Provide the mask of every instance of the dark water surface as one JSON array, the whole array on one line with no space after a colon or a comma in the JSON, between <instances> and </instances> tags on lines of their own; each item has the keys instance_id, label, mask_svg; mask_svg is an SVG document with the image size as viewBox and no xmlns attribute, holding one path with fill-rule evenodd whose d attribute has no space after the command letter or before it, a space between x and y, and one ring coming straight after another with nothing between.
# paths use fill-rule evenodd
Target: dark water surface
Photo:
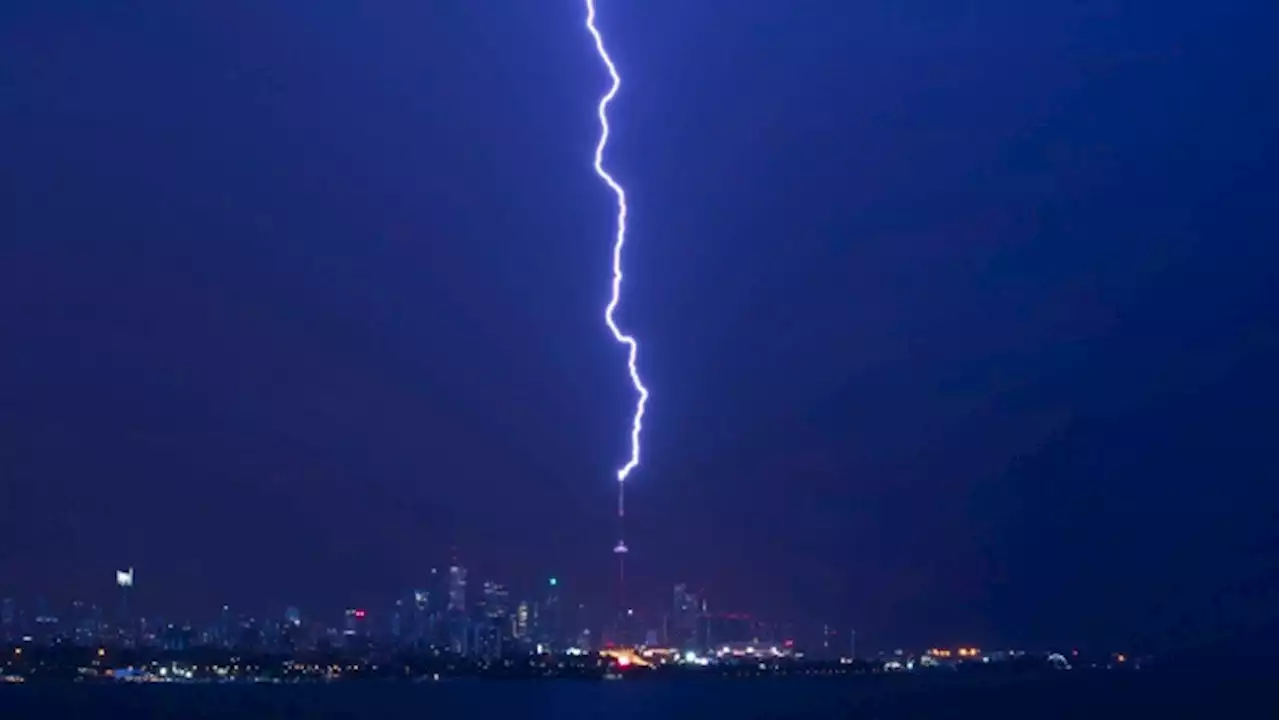
<instances>
[{"instance_id":1,"label":"dark water surface","mask_svg":"<svg viewBox=\"0 0 1280 720\"><path fill-rule=\"evenodd\" d=\"M1029 678L899 677L737 679L706 678L606 681L541 680L527 681L459 680L415 685L379 682L288 686L252 685L0 685L0 718L182 718L218 720L237 718L507 718L606 719L731 718L953 718L1041 720L1046 718L1133 719L1277 717L1275 680L1262 675L1175 676L1141 672L1118 674L1069 673Z\"/></svg>"}]
</instances>

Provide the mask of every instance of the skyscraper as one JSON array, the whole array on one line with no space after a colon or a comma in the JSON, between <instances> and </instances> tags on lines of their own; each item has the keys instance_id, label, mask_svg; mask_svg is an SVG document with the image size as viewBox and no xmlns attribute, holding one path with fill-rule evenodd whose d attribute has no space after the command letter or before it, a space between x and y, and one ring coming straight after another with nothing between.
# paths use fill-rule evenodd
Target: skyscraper
<instances>
[{"instance_id":1,"label":"skyscraper","mask_svg":"<svg viewBox=\"0 0 1280 720\"><path fill-rule=\"evenodd\" d=\"M504 618L510 614L509 601L509 593L504 585L491 581L486 581L483 586L483 613L486 617L494 619Z\"/></svg>"},{"instance_id":2,"label":"skyscraper","mask_svg":"<svg viewBox=\"0 0 1280 720\"><path fill-rule=\"evenodd\" d=\"M21 635L21 630L19 626L19 620L16 600L13 598L4 598L0 605L0 639L10 643Z\"/></svg>"},{"instance_id":3,"label":"skyscraper","mask_svg":"<svg viewBox=\"0 0 1280 720\"><path fill-rule=\"evenodd\" d=\"M557 577L551 577L548 582L546 599L542 605L539 617L538 629L539 641L554 647L562 641L560 589Z\"/></svg>"},{"instance_id":4,"label":"skyscraper","mask_svg":"<svg viewBox=\"0 0 1280 720\"><path fill-rule=\"evenodd\" d=\"M353 638L362 640L368 638L369 632L368 613L363 609L350 608L346 610L344 614L344 626L343 633L346 637L349 643Z\"/></svg>"},{"instance_id":5,"label":"skyscraper","mask_svg":"<svg viewBox=\"0 0 1280 720\"><path fill-rule=\"evenodd\" d=\"M116 624L127 637L133 634L134 626L132 614L132 597L134 585L134 571L132 567L126 570L116 570L115 575L119 596L119 616Z\"/></svg>"},{"instance_id":6,"label":"skyscraper","mask_svg":"<svg viewBox=\"0 0 1280 720\"><path fill-rule=\"evenodd\" d=\"M697 618L699 613L698 600L696 594L690 591L686 583L677 583L673 589L673 593L669 636L668 640L674 644L684 646L693 640L697 626Z\"/></svg>"},{"instance_id":7,"label":"skyscraper","mask_svg":"<svg viewBox=\"0 0 1280 720\"><path fill-rule=\"evenodd\" d=\"M448 611L452 613L466 613L466 581L467 571L465 567L454 564L449 567L448 588Z\"/></svg>"},{"instance_id":8,"label":"skyscraper","mask_svg":"<svg viewBox=\"0 0 1280 720\"><path fill-rule=\"evenodd\" d=\"M410 612L411 604L406 602L404 598L395 600L390 616L387 629L389 634L393 641L398 644L403 641L406 633L406 627L409 623L407 622L406 615Z\"/></svg>"},{"instance_id":9,"label":"skyscraper","mask_svg":"<svg viewBox=\"0 0 1280 720\"><path fill-rule=\"evenodd\" d=\"M526 641L529 637L532 612L531 607L528 601L521 601L518 605L516 610L513 635L517 639Z\"/></svg>"},{"instance_id":10,"label":"skyscraper","mask_svg":"<svg viewBox=\"0 0 1280 720\"><path fill-rule=\"evenodd\" d=\"M422 643L433 639L430 632L433 625L430 619L431 597L431 590L418 589L413 591L411 599L410 613L409 640L413 643Z\"/></svg>"}]
</instances>

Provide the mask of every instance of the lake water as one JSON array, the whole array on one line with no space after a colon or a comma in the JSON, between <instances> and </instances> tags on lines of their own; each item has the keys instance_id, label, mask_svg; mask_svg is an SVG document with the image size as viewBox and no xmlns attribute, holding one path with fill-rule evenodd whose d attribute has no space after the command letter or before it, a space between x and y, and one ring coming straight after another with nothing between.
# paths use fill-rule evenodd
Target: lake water
<instances>
[{"instance_id":1,"label":"lake water","mask_svg":"<svg viewBox=\"0 0 1280 720\"><path fill-rule=\"evenodd\" d=\"M695 678L604 681L540 680L513 681L461 680L419 684L386 683L279 686L259 685L0 685L0 719L20 718L172 718L221 720L263 718L478 718L633 719L711 718L718 720L761 718L973 718L977 720L1073 718L1101 719L1233 718L1276 717L1275 680L1266 678L1173 676L1150 673L1092 674L1072 672L1053 677L1020 678L900 677L735 679L731 678Z\"/></svg>"}]
</instances>

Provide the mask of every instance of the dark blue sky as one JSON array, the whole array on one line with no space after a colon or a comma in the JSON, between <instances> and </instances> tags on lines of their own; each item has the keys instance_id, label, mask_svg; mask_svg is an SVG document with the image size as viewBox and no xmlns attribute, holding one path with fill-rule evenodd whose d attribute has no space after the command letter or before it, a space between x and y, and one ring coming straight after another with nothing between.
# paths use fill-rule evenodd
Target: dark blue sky
<instances>
[{"instance_id":1,"label":"dark blue sky","mask_svg":"<svg viewBox=\"0 0 1280 720\"><path fill-rule=\"evenodd\" d=\"M1174 642L1275 615L1270 444L1272 244L1272 8L1261 3L1138 2L600 2L600 22L623 75L608 163L629 190L633 211L622 322L642 340L641 366L652 392L643 466L629 487L633 591L641 606L656 606L676 579L706 588L713 608L838 619L878 642ZM605 331L612 199L591 173L595 100L606 85L576 1L456 3L11 3L0 14L0 465L0 592L103 598L115 565L136 566L141 604L199 617L223 602L265 611L291 603L327 613L349 604L383 605L447 559L452 545L475 574L527 587L555 573L570 593L597 607L612 596L612 468L624 458L631 399L621 352Z\"/></svg>"}]
</instances>

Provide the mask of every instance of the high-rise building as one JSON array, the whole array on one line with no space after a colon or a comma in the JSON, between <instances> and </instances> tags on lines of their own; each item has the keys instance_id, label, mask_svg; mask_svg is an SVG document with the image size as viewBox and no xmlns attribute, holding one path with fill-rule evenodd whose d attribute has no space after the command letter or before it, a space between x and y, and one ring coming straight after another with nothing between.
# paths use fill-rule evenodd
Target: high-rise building
<instances>
[{"instance_id":1,"label":"high-rise building","mask_svg":"<svg viewBox=\"0 0 1280 720\"><path fill-rule=\"evenodd\" d=\"M223 605L220 613L217 630L218 642L222 647L227 648L231 647L235 640L232 616L228 605Z\"/></svg>"},{"instance_id":2,"label":"high-rise building","mask_svg":"<svg viewBox=\"0 0 1280 720\"><path fill-rule=\"evenodd\" d=\"M419 589L413 591L410 611L409 632L409 640L414 643L422 643L431 639L430 632L432 625L430 618L431 598L431 591Z\"/></svg>"},{"instance_id":3,"label":"high-rise building","mask_svg":"<svg viewBox=\"0 0 1280 720\"><path fill-rule=\"evenodd\" d=\"M679 583L674 586L668 634L668 642L675 645L682 646L689 644L694 639L699 611L699 605L697 595L690 591L686 583Z\"/></svg>"},{"instance_id":4,"label":"high-rise building","mask_svg":"<svg viewBox=\"0 0 1280 720\"><path fill-rule=\"evenodd\" d=\"M388 622L387 632L394 642L398 644L405 639L406 627L408 624L406 617L409 612L409 606L403 598L395 600Z\"/></svg>"},{"instance_id":5,"label":"high-rise building","mask_svg":"<svg viewBox=\"0 0 1280 720\"><path fill-rule=\"evenodd\" d=\"M430 571L427 587L430 594L430 611L434 614L442 614L447 610L449 573L433 566Z\"/></svg>"},{"instance_id":6,"label":"high-rise building","mask_svg":"<svg viewBox=\"0 0 1280 720\"><path fill-rule=\"evenodd\" d=\"M423 613L421 617L421 633L418 641L429 645L438 646L446 643L447 614L450 602L449 587L449 573L438 568L431 568L426 585L426 589L415 595L415 603Z\"/></svg>"},{"instance_id":7,"label":"high-rise building","mask_svg":"<svg viewBox=\"0 0 1280 720\"><path fill-rule=\"evenodd\" d=\"M468 629L468 638L463 653L471 657L493 660L503 656L503 634L501 626L492 623L482 622L473 624Z\"/></svg>"},{"instance_id":8,"label":"high-rise building","mask_svg":"<svg viewBox=\"0 0 1280 720\"><path fill-rule=\"evenodd\" d=\"M503 585L492 581L486 581L483 586L482 602L483 606L482 614L486 617L493 619L505 618L510 612L509 603L509 593Z\"/></svg>"},{"instance_id":9,"label":"high-rise building","mask_svg":"<svg viewBox=\"0 0 1280 720\"><path fill-rule=\"evenodd\" d=\"M560 645L562 638L562 625L560 591L559 583L557 577L551 577L548 581L546 597L540 609L538 620L538 640L553 647Z\"/></svg>"},{"instance_id":10,"label":"high-rise building","mask_svg":"<svg viewBox=\"0 0 1280 720\"><path fill-rule=\"evenodd\" d=\"M448 588L448 601L447 610L451 613L466 613L466 584L467 568L455 564L449 567Z\"/></svg>"},{"instance_id":11,"label":"high-rise building","mask_svg":"<svg viewBox=\"0 0 1280 720\"><path fill-rule=\"evenodd\" d=\"M513 634L516 639L523 640L528 640L530 635L530 629L532 617L532 609L529 601L522 601L517 605L514 621L514 630Z\"/></svg>"},{"instance_id":12,"label":"high-rise building","mask_svg":"<svg viewBox=\"0 0 1280 720\"><path fill-rule=\"evenodd\" d=\"M364 638L368 638L368 621L367 612L362 609L347 609L344 614L344 635L349 638L353 637Z\"/></svg>"},{"instance_id":13,"label":"high-rise building","mask_svg":"<svg viewBox=\"0 0 1280 720\"><path fill-rule=\"evenodd\" d=\"M584 628L578 635L575 641L576 644L579 649L588 652L594 649L593 637L590 629L586 629Z\"/></svg>"},{"instance_id":14,"label":"high-rise building","mask_svg":"<svg viewBox=\"0 0 1280 720\"><path fill-rule=\"evenodd\" d=\"M134 571L132 567L125 570L116 570L115 575L116 583L119 595L119 606L117 624L126 638L130 638L135 631L132 604L132 598L135 582Z\"/></svg>"},{"instance_id":15,"label":"high-rise building","mask_svg":"<svg viewBox=\"0 0 1280 720\"><path fill-rule=\"evenodd\" d=\"M21 635L21 629L19 625L18 613L16 600L13 598L4 598L0 605L0 639L10 643Z\"/></svg>"}]
</instances>

